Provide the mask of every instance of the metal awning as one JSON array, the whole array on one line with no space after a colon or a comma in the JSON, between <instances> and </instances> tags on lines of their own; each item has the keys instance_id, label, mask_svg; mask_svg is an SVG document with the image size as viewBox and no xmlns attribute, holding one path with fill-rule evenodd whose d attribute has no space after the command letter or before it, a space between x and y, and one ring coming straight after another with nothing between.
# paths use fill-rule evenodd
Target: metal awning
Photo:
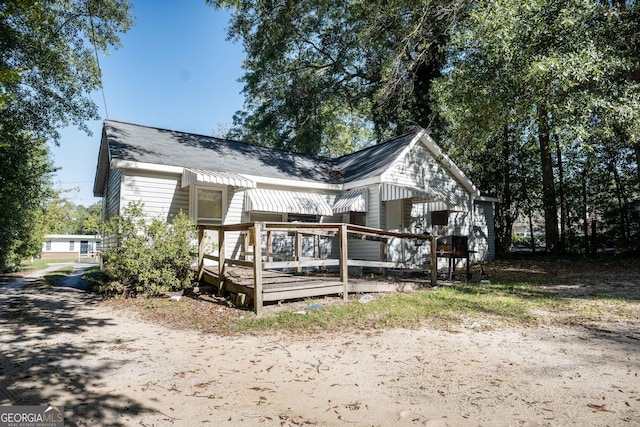
<instances>
[{"instance_id":1,"label":"metal awning","mask_svg":"<svg viewBox=\"0 0 640 427\"><path fill-rule=\"evenodd\" d=\"M197 169L185 168L183 171L181 184L182 188L186 187L194 183L208 183L226 185L245 188L255 188L256 186L255 182L240 175L235 173L209 170L203 169Z\"/></svg>"},{"instance_id":2,"label":"metal awning","mask_svg":"<svg viewBox=\"0 0 640 427\"><path fill-rule=\"evenodd\" d=\"M427 189L389 184L383 184L382 193L382 201L387 201L403 199L415 199L420 202L429 204L429 211L443 210L460 211L468 210L464 208L466 204L459 197L452 193L447 191L433 188Z\"/></svg>"},{"instance_id":3,"label":"metal awning","mask_svg":"<svg viewBox=\"0 0 640 427\"><path fill-rule=\"evenodd\" d=\"M245 195L246 211L256 211L282 213L303 214L329 216L333 214L332 209L322 195L314 193L293 192L269 189L260 189L254 188L246 191Z\"/></svg>"},{"instance_id":4,"label":"metal awning","mask_svg":"<svg viewBox=\"0 0 640 427\"><path fill-rule=\"evenodd\" d=\"M333 213L356 212L366 212L367 210L366 198L367 194L367 190L366 188L351 190L346 193L339 198L333 207Z\"/></svg>"}]
</instances>

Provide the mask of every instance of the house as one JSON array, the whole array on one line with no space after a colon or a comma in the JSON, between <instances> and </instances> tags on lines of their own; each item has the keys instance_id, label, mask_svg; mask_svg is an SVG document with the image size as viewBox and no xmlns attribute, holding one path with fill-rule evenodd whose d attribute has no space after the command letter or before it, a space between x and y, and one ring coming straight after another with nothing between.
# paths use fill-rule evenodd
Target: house
<instances>
[{"instance_id":1,"label":"house","mask_svg":"<svg viewBox=\"0 0 640 427\"><path fill-rule=\"evenodd\" d=\"M81 235L59 234L45 234L43 240L43 245L41 255L41 259L76 259L80 257L95 257L101 248L101 236L97 235Z\"/></svg>"},{"instance_id":2,"label":"house","mask_svg":"<svg viewBox=\"0 0 640 427\"><path fill-rule=\"evenodd\" d=\"M484 196L424 130L416 130L383 143L334 159L303 155L217 138L115 121L107 119L104 123L94 186L94 195L103 198L103 215L105 219L121 213L130 202L142 202L147 216L168 221L180 211L187 213L199 224L230 224L258 221L289 222L348 223L395 231L468 236L472 261L492 259L495 253L493 228L494 198ZM391 260L423 259L426 248L415 247L404 241L389 241L386 258ZM379 242L364 241L349 243L349 257L365 260L379 260L381 251ZM226 254L242 251L238 238L226 240Z\"/></svg>"}]
</instances>

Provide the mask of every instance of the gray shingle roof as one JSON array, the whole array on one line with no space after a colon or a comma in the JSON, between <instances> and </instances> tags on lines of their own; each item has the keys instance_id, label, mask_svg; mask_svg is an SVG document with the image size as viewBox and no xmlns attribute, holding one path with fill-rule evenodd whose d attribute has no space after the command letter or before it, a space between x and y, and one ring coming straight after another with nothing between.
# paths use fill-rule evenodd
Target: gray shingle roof
<instances>
[{"instance_id":1,"label":"gray shingle roof","mask_svg":"<svg viewBox=\"0 0 640 427\"><path fill-rule=\"evenodd\" d=\"M377 175L383 173L416 136L417 131L345 156L335 159L302 155L219 138L156 128L110 120L105 120L104 127L111 158L131 161L241 173L265 177L334 183L347 182Z\"/></svg>"}]
</instances>

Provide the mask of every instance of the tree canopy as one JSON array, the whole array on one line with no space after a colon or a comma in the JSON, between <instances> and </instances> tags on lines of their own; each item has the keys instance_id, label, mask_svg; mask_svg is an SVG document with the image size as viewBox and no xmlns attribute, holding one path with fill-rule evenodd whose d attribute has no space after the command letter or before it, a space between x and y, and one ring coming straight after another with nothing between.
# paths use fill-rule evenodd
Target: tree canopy
<instances>
[{"instance_id":1,"label":"tree canopy","mask_svg":"<svg viewBox=\"0 0 640 427\"><path fill-rule=\"evenodd\" d=\"M119 46L119 34L127 30L133 24L129 3L125 0L60 0L42 1L20 0L1 0L0 5L0 157L1 207L2 217L0 233L0 269L38 251L42 228L36 220L47 198L51 194L49 177L53 170L46 143L59 141L58 129L70 123L88 131L85 121L98 118L97 108L89 96L90 92L100 87L100 72L97 61L98 52L107 53L109 48Z\"/></svg>"},{"instance_id":2,"label":"tree canopy","mask_svg":"<svg viewBox=\"0 0 640 427\"><path fill-rule=\"evenodd\" d=\"M337 155L351 150L371 139L380 140L413 124L428 128L481 189L502 199L497 208L498 247L506 250L511 244L511 229L517 218L527 217L531 225L537 212L543 212L547 250L591 250L611 242L597 241L605 235L626 249L640 248L638 166L640 159L640 6L633 0L416 0L331 2L326 0L207 0L211 5L235 8L228 36L241 41L247 55L244 65L244 110L237 113L231 135L261 144L305 153Z\"/></svg>"},{"instance_id":3,"label":"tree canopy","mask_svg":"<svg viewBox=\"0 0 640 427\"><path fill-rule=\"evenodd\" d=\"M229 32L230 39L241 40L246 53L244 82L245 108L236 114L231 136L278 148L311 154L338 155L351 151L372 139L380 140L409 126L419 125L437 130L438 118L430 96L431 82L440 75L445 60L444 47L448 40L448 29L458 14L465 10L468 2L460 0L414 1L380 1L278 0L274 1L246 0L241 1L207 0L211 4L237 8Z\"/></svg>"}]
</instances>

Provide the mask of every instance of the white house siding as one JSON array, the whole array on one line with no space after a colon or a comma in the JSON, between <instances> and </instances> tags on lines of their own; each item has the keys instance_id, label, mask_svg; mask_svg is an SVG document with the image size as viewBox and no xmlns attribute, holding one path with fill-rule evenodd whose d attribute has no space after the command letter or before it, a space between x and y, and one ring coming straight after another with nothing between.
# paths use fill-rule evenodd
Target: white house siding
<instances>
[{"instance_id":1,"label":"white house siding","mask_svg":"<svg viewBox=\"0 0 640 427\"><path fill-rule=\"evenodd\" d=\"M107 189L107 193L103 199L105 220L120 214L120 205L121 183L122 170L118 169L111 169L109 175Z\"/></svg>"},{"instance_id":2,"label":"white house siding","mask_svg":"<svg viewBox=\"0 0 640 427\"><path fill-rule=\"evenodd\" d=\"M467 191L447 169L435 159L429 150L423 144L416 144L412 150L402 159L395 163L388 171L383 174L383 178L385 182L395 184L401 186L407 186L427 189L432 188L452 195L461 200L468 200L469 195Z\"/></svg>"},{"instance_id":3,"label":"white house siding","mask_svg":"<svg viewBox=\"0 0 640 427\"><path fill-rule=\"evenodd\" d=\"M476 202L474 205L474 215L473 230L470 239L470 249L476 252L472 254L474 261L485 260L491 260L495 259L495 245L494 226L493 203L489 202Z\"/></svg>"},{"instance_id":4,"label":"white house siding","mask_svg":"<svg viewBox=\"0 0 640 427\"><path fill-rule=\"evenodd\" d=\"M111 169L108 174L108 179L105 193L103 196L103 218L105 221L120 214L121 200L120 202L121 190L121 185L122 171L119 169ZM103 235L103 249L105 249L117 245L117 239L115 235Z\"/></svg>"},{"instance_id":5,"label":"white house siding","mask_svg":"<svg viewBox=\"0 0 640 427\"><path fill-rule=\"evenodd\" d=\"M228 186L227 189L227 208L224 220L224 224L235 224L242 223L244 219L244 210L245 190ZM242 242L243 238L241 232L230 232L226 234L225 247L227 255L234 258L239 258L242 247Z\"/></svg>"},{"instance_id":6,"label":"white house siding","mask_svg":"<svg viewBox=\"0 0 640 427\"><path fill-rule=\"evenodd\" d=\"M130 171L124 170L122 176L121 214L130 203L139 202L143 204L143 209L147 218L160 220L170 222L172 218L182 210L185 214L189 214L189 193L188 188L181 188L180 175L166 174L152 172Z\"/></svg>"}]
</instances>

